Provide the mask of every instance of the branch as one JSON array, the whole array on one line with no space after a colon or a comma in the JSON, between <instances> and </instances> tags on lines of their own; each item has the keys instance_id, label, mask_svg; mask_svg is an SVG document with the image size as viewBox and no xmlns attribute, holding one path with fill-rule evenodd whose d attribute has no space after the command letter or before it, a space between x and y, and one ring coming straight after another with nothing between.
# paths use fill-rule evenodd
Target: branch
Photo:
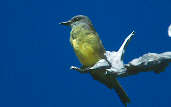
<instances>
[{"instance_id":1,"label":"branch","mask_svg":"<svg viewBox=\"0 0 171 107\"><path fill-rule=\"evenodd\" d=\"M153 72L158 73L163 72L168 65L171 61L171 52L165 52L163 53L158 54L156 53L151 53L145 54L141 57L134 59L127 64L125 64L125 66L127 69L127 74L122 74L126 76L131 75L138 74L140 72L155 71Z\"/></svg>"},{"instance_id":2,"label":"branch","mask_svg":"<svg viewBox=\"0 0 171 107\"><path fill-rule=\"evenodd\" d=\"M140 72L154 71L155 73L159 73L165 70L165 69L171 61L171 52L166 52L158 54L156 53L151 53L145 54L141 57L134 59L127 64L124 64L123 60L123 56L125 52L126 48L128 45L133 36L134 36L135 32L133 31L125 40L120 48L117 52L113 51L112 52L108 51L107 50L105 54L106 58L107 59L102 59L95 64L94 66L87 68L80 68L72 66L71 65L71 69L75 70L82 73L86 73L91 71L92 70L96 72L97 70L97 72L101 70L106 70L105 74L113 75L115 77L126 77L126 76L138 74Z\"/></svg>"},{"instance_id":3,"label":"branch","mask_svg":"<svg viewBox=\"0 0 171 107\"><path fill-rule=\"evenodd\" d=\"M135 34L134 30L125 40L122 45L118 51L119 55L120 53L120 58L123 59L123 56L128 45L130 41Z\"/></svg>"}]
</instances>

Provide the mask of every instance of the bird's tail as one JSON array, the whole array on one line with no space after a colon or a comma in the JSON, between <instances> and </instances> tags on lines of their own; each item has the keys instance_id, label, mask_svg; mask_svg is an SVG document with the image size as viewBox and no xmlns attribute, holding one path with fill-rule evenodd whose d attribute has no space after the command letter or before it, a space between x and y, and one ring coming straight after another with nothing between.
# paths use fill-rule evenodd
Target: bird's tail
<instances>
[{"instance_id":1,"label":"bird's tail","mask_svg":"<svg viewBox=\"0 0 171 107\"><path fill-rule=\"evenodd\" d=\"M114 78L113 81L113 87L117 94L120 98L121 102L125 105L125 107L128 105L126 104L130 102L130 100L128 96L120 84L117 80L117 79Z\"/></svg>"}]
</instances>

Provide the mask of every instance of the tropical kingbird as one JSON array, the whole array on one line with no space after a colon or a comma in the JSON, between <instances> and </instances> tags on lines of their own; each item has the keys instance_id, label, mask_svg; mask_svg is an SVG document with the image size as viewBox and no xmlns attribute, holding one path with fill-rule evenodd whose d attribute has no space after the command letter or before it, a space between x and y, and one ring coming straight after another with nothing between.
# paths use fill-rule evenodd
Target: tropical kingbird
<instances>
[{"instance_id":1,"label":"tropical kingbird","mask_svg":"<svg viewBox=\"0 0 171 107\"><path fill-rule=\"evenodd\" d=\"M89 67L93 66L96 62L102 59L105 59L105 54L104 56L105 50L101 41L89 18L86 16L82 15L78 15L76 16L75 16L70 20L66 22L61 22L60 24L68 26L70 26L72 29L70 33L70 42L79 60L84 67ZM114 88L120 99L124 105L127 105L128 102L130 102L130 100L126 93L118 82L115 77L106 75L104 70L100 70L102 71L91 71L90 73L93 77L94 79L99 81L107 86L107 87L111 89Z\"/></svg>"}]
</instances>

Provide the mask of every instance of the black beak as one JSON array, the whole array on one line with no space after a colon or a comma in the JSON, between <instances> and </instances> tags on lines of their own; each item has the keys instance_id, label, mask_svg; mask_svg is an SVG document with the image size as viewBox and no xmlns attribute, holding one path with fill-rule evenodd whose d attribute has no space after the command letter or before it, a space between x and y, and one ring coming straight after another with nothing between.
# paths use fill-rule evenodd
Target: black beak
<instances>
[{"instance_id":1,"label":"black beak","mask_svg":"<svg viewBox=\"0 0 171 107\"><path fill-rule=\"evenodd\" d=\"M71 22L70 20L66 22L64 22L58 23L62 25L68 26L72 23Z\"/></svg>"}]
</instances>

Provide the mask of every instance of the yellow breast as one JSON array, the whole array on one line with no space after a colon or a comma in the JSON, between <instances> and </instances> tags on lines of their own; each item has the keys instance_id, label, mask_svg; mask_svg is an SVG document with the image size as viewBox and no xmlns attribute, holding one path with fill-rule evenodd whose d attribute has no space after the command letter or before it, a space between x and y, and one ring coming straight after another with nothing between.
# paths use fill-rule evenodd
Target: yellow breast
<instances>
[{"instance_id":1,"label":"yellow breast","mask_svg":"<svg viewBox=\"0 0 171 107\"><path fill-rule=\"evenodd\" d=\"M81 42L76 39L75 38L72 42L73 47L76 54L81 63L85 66L91 66L95 64L100 58L98 54L95 49L92 48L92 44L91 44L88 42L83 41Z\"/></svg>"}]
</instances>

